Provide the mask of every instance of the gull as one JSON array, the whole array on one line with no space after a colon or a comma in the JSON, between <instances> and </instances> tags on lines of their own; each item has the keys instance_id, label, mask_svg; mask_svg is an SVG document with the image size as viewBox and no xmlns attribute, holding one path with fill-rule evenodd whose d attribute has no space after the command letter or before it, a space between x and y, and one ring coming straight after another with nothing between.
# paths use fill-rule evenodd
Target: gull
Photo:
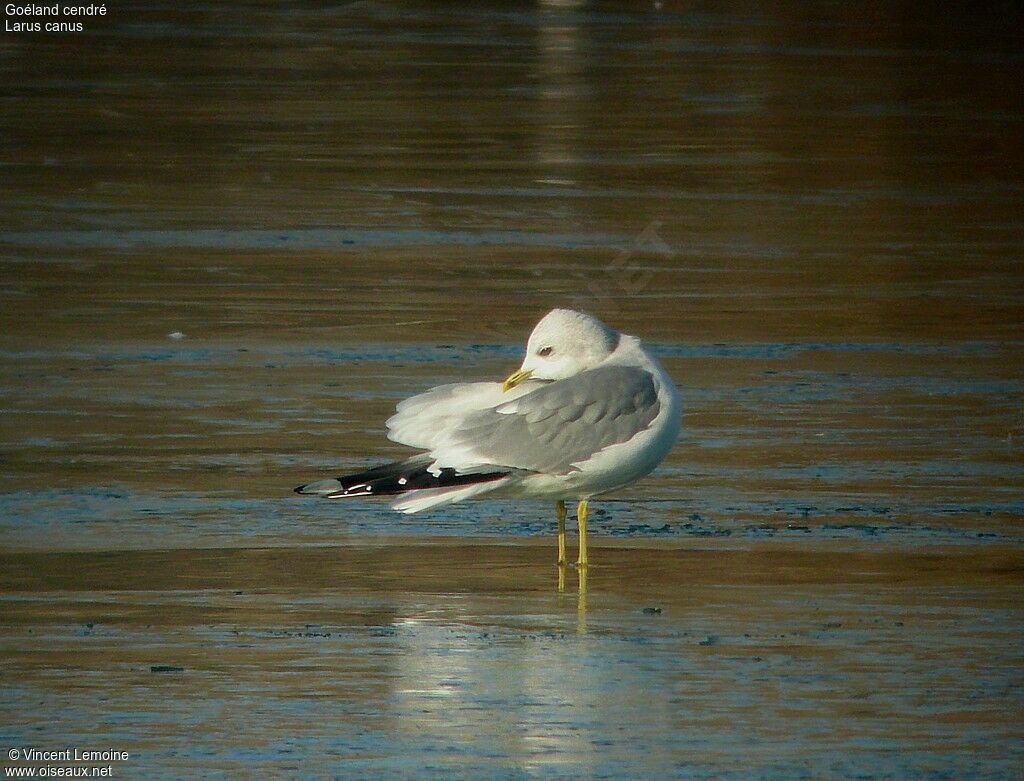
<instances>
[{"instance_id":1,"label":"gull","mask_svg":"<svg viewBox=\"0 0 1024 781\"><path fill-rule=\"evenodd\" d=\"M554 309L540 320L530 335L521 367L502 382L457 383L439 386L401 402L386 424L389 439L422 451L407 459L346 476L321 480L296 487L295 493L333 498L395 496L392 507L408 514L481 496L530 497L554 501L558 527L558 565L566 565L566 501L577 501L578 568L588 567L587 526L590 499L632 484L652 471L675 445L681 426L681 400L674 381L638 338L615 331L591 315L568 309Z\"/></svg>"}]
</instances>

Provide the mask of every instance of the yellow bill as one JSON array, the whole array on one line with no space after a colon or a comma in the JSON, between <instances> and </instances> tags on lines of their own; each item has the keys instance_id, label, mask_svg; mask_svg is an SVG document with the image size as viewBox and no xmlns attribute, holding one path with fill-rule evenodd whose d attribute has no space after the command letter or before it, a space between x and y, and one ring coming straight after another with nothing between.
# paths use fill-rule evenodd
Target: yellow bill
<instances>
[{"instance_id":1,"label":"yellow bill","mask_svg":"<svg viewBox=\"0 0 1024 781\"><path fill-rule=\"evenodd\" d=\"M502 391L507 392L527 379L533 374L533 370L517 370L505 380L502 386Z\"/></svg>"}]
</instances>

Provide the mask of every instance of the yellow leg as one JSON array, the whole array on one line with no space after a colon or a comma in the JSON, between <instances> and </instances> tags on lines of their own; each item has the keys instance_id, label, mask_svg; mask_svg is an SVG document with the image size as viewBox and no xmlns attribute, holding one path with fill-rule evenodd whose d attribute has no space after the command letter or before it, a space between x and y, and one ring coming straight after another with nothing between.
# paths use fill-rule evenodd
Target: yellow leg
<instances>
[{"instance_id":1,"label":"yellow leg","mask_svg":"<svg viewBox=\"0 0 1024 781\"><path fill-rule=\"evenodd\" d=\"M583 568L588 566L587 541L587 530L588 500L582 500L578 503L577 510L577 518L579 542L579 552L577 566Z\"/></svg>"},{"instance_id":2,"label":"yellow leg","mask_svg":"<svg viewBox=\"0 0 1024 781\"><path fill-rule=\"evenodd\" d=\"M555 503L556 514L558 521L558 564L563 566L566 562L566 552L565 521L567 513L564 501L560 500Z\"/></svg>"}]
</instances>

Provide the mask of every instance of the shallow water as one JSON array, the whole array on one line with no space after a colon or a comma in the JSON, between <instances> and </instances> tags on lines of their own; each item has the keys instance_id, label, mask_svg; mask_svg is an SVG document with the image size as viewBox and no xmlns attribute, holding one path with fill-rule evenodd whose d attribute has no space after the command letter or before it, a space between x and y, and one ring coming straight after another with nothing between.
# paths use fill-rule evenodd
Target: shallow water
<instances>
[{"instance_id":1,"label":"shallow water","mask_svg":"<svg viewBox=\"0 0 1024 781\"><path fill-rule=\"evenodd\" d=\"M1024 535L1024 146L1017 11L992 20L956 16L949 8L731 5L699 12L679 6L349 4L327 12L294 4L247 9L214 2L186 11L147 3L115 8L80 36L0 38L0 636L3 746L112 748L131 752L113 777L283 775L352 777L1013 778L1022 775ZM681 387L686 409L681 443L651 478L594 505L592 568L583 590L572 569L559 593L551 508L538 502L484 502L402 517L376 502L325 503L291 495L294 484L402 454L381 432L396 401L438 383L507 376L535 319L555 305L583 307L651 343Z\"/></svg>"},{"instance_id":2,"label":"shallow water","mask_svg":"<svg viewBox=\"0 0 1024 781\"><path fill-rule=\"evenodd\" d=\"M4 556L3 569L18 592L6 599L10 692L4 711L31 699L31 713L18 712L20 740L132 747L155 774L216 776L258 767L262 773L352 777L636 777L849 777L904 776L1011 777L1019 767L1020 603L1010 592L1020 583L1019 548L920 553L868 548L840 553L823 544L765 548L710 545L601 548L584 596L557 593L549 547L469 539L451 546L430 539L414 545L391 538L324 547Z\"/></svg>"}]
</instances>

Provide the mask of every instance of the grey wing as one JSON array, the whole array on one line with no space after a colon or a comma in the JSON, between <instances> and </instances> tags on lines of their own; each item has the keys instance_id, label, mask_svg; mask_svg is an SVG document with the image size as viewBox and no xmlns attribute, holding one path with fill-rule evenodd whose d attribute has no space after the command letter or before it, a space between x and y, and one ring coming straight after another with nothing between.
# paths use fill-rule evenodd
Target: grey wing
<instances>
[{"instance_id":1,"label":"grey wing","mask_svg":"<svg viewBox=\"0 0 1024 781\"><path fill-rule=\"evenodd\" d=\"M431 451L438 465L470 470L489 464L542 473L561 474L573 471L575 464L586 460L605 447L627 441L648 427L657 416L660 408L655 384L651 373L639 367L609 366L595 369L541 387L528 394L492 408L471 413Z\"/></svg>"}]
</instances>

